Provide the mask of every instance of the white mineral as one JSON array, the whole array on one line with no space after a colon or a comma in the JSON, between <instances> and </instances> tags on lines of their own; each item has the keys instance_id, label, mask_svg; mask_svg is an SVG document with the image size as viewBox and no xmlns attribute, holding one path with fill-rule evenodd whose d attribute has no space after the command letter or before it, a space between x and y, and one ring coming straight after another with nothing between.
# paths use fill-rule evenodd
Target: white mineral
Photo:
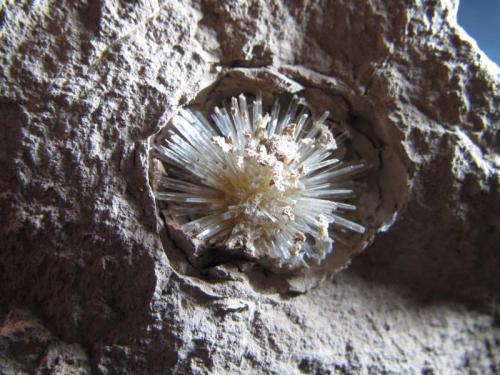
<instances>
[{"instance_id":1,"label":"white mineral","mask_svg":"<svg viewBox=\"0 0 500 375\"><path fill-rule=\"evenodd\" d=\"M278 99L274 104L270 114L264 112L260 93L249 108L246 95L232 98L230 108L216 107L212 116L214 124L210 124L199 114L183 108L174 119L172 125L161 145L155 146L157 157L164 161L166 171L161 189L156 195L158 199L168 202L167 213L181 224L184 231L207 244L225 247L229 249L240 248L251 249L252 255L275 264L295 267L307 264L306 260L320 261L333 250L333 239L328 229L330 223L361 233L365 231L364 227L343 217L344 211L356 209L354 205L342 203L342 198L351 197L353 190L339 187L338 180L351 176L364 168L364 163L346 164L332 156L337 147L332 132L324 123L330 113L326 113L317 121L309 121L307 111L298 109L299 100L295 97L291 100L288 109L280 115Z\"/></svg>"}]
</instances>

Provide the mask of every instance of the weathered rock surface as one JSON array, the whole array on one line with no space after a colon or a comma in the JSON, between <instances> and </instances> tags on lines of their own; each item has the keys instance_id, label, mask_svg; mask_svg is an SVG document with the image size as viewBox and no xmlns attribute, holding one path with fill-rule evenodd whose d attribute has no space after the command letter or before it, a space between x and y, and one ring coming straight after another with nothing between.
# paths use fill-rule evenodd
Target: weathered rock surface
<instances>
[{"instance_id":1,"label":"weathered rock surface","mask_svg":"<svg viewBox=\"0 0 500 375\"><path fill-rule=\"evenodd\" d=\"M0 142L0 243L0 372L121 373L491 373L500 372L500 277L500 206L499 183L500 73L456 23L457 1L397 1L241 2L233 1L58 1L7 2L0 7ZM200 271L190 267L182 253L169 246L165 231L157 219L154 198L148 180L148 141L180 107L232 69L251 69L266 67L291 80L342 95L352 114L378 126L358 125L366 133L378 128L404 158L396 164L409 178L409 191L400 217L389 232L379 234L371 246L354 260L350 268L305 293L279 293L281 280L266 272L250 273L230 265ZM388 146L382 142L375 146L382 150ZM379 179L392 179L390 172Z\"/></svg>"}]
</instances>

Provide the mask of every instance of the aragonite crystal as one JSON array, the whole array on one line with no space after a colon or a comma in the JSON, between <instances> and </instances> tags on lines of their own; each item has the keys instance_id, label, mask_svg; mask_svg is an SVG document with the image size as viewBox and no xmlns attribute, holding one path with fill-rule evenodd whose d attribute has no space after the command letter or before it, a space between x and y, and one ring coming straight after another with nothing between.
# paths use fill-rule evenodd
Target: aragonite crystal
<instances>
[{"instance_id":1,"label":"aragonite crystal","mask_svg":"<svg viewBox=\"0 0 500 375\"><path fill-rule=\"evenodd\" d=\"M156 156L163 161L166 172L161 178L160 187L156 194L157 199L167 202L167 214L194 240L208 248L242 249L253 257L279 265L295 268L311 260L319 262L333 250L334 237L329 227L335 225L360 233L364 232L364 227L344 217L344 212L355 209L354 205L344 202L353 196L352 188L346 188L345 179L365 168L363 163L344 163L333 156L338 146L332 132L325 124L329 112L312 122L306 107L300 105L297 96L292 99L286 111L280 115L280 101L276 100L269 113L264 113L261 95L257 96L251 105L247 105L247 97L243 94L231 99L229 106L214 107L211 123L199 112L184 108L173 118L172 125L162 143L155 146Z\"/></svg>"}]
</instances>

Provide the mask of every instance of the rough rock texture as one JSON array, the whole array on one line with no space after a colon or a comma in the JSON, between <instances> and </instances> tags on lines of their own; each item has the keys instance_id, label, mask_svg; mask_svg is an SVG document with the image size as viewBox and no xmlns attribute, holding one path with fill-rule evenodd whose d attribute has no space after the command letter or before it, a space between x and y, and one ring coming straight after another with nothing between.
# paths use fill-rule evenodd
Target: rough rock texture
<instances>
[{"instance_id":1,"label":"rough rock texture","mask_svg":"<svg viewBox=\"0 0 500 375\"><path fill-rule=\"evenodd\" d=\"M0 372L79 373L493 373L500 372L500 267L499 130L500 72L456 23L457 1L386 0L237 2L233 1L41 1L5 2L0 7L0 170L0 236ZM410 179L406 208L390 231L379 235L366 251L354 259L350 268L306 293L277 293L279 280L269 273L251 274L230 265L204 270L192 269L182 254L171 247L156 214L155 202L148 181L148 141L183 104L235 67L249 69L266 67L297 82L341 94L355 116L366 119L365 132L374 124L400 145L399 155L406 155L403 166Z\"/></svg>"}]
</instances>

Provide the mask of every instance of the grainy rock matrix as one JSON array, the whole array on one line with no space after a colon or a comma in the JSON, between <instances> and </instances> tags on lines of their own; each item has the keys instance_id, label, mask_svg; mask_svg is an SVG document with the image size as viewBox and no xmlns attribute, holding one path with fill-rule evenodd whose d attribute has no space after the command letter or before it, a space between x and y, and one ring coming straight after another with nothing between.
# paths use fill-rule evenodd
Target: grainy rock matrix
<instances>
[{"instance_id":1,"label":"grainy rock matrix","mask_svg":"<svg viewBox=\"0 0 500 375\"><path fill-rule=\"evenodd\" d=\"M498 189L500 72L456 23L457 1L375 0L239 2L235 1L53 1L3 2L0 12L0 136L0 227L1 235L0 268L0 372L129 373L350 373L499 373L499 197ZM410 188L397 222L341 273L303 294L307 281L288 284L266 273L258 275L227 265L201 271L190 267L183 254L165 246L148 177L148 139L200 91L235 69L247 71L265 68L285 77L291 84L306 85L342 98L347 112L357 120L357 131L386 141L375 144L384 165L393 165L379 179L389 179L396 168L408 175Z\"/></svg>"}]
</instances>

